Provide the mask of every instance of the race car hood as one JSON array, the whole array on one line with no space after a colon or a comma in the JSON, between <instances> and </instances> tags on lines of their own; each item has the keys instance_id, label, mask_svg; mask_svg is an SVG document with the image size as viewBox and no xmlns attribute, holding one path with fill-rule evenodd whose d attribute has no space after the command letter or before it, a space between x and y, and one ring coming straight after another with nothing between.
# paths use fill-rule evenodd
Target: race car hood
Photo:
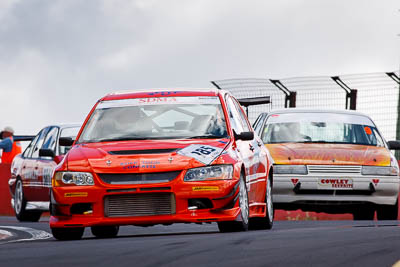
<instances>
[{"instance_id":1,"label":"race car hood","mask_svg":"<svg viewBox=\"0 0 400 267\"><path fill-rule=\"evenodd\" d=\"M391 161L390 153L386 148L382 147L346 144L321 144L299 143L283 143L281 144L266 144L276 164L293 164L316 165L364 165L385 166L389 166Z\"/></svg>"},{"instance_id":2,"label":"race car hood","mask_svg":"<svg viewBox=\"0 0 400 267\"><path fill-rule=\"evenodd\" d=\"M227 145L229 141L228 139L210 140L149 140L108 142L98 143L78 144L71 149L68 154L68 170L92 171L100 173L131 173L171 171L202 166L209 164L215 160L222 152ZM209 155L200 155L204 152ZM205 150L201 150L202 146ZM200 148L200 151L195 150Z\"/></svg>"}]
</instances>

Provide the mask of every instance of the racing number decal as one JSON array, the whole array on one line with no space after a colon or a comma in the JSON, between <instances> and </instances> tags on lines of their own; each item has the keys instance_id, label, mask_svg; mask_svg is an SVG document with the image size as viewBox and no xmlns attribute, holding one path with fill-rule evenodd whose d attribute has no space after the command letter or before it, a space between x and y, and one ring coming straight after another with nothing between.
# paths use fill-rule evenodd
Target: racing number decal
<instances>
[{"instance_id":1,"label":"racing number decal","mask_svg":"<svg viewBox=\"0 0 400 267\"><path fill-rule=\"evenodd\" d=\"M223 150L222 148L215 147L213 146L196 144L192 144L182 149L177 152L178 154L186 156L191 157L202 163L207 165L213 162L220 154Z\"/></svg>"},{"instance_id":2,"label":"racing number decal","mask_svg":"<svg viewBox=\"0 0 400 267\"><path fill-rule=\"evenodd\" d=\"M198 155L209 155L213 152L217 150L216 149L212 147L210 147L202 146L198 148L191 152L192 153Z\"/></svg>"}]
</instances>

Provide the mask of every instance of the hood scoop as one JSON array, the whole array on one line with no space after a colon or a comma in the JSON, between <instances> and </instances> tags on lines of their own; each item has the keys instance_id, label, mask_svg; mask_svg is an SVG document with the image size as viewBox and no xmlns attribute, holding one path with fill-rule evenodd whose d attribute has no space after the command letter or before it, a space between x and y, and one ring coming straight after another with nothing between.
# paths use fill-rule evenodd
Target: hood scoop
<instances>
[{"instance_id":1,"label":"hood scoop","mask_svg":"<svg viewBox=\"0 0 400 267\"><path fill-rule=\"evenodd\" d=\"M123 150L109 151L108 153L112 155L129 155L148 154L159 154L170 153L174 152L179 149L177 148L173 148L169 149L155 149L137 150Z\"/></svg>"}]
</instances>

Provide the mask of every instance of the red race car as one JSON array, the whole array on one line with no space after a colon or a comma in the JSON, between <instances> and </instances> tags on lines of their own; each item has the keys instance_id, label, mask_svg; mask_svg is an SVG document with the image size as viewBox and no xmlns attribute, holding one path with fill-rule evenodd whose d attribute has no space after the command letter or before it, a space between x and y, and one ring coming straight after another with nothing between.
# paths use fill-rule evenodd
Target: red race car
<instances>
[{"instance_id":1,"label":"red race car","mask_svg":"<svg viewBox=\"0 0 400 267\"><path fill-rule=\"evenodd\" d=\"M66 125L53 125L43 128L33 139L23 153L16 156L13 161L11 167L11 177L8 181L11 195L11 204L14 209L16 217L19 221L38 221L43 211L49 211L49 203L51 180L55 167L62 159L69 149L67 146L62 146L63 139L69 140L76 137L79 130L79 125Z\"/></svg>"},{"instance_id":2,"label":"red race car","mask_svg":"<svg viewBox=\"0 0 400 267\"><path fill-rule=\"evenodd\" d=\"M148 226L158 224L217 222L221 232L246 230L250 227L256 229L271 229L273 221L273 211L271 191L272 183L272 160L267 149L255 134L238 102L227 91L208 89L204 90L139 91L110 94L99 100L88 116L70 151L55 171L52 181L51 212L50 225L54 238L61 240L81 238L85 227L91 227L92 234L98 237L115 237L121 225Z\"/></svg>"}]
</instances>

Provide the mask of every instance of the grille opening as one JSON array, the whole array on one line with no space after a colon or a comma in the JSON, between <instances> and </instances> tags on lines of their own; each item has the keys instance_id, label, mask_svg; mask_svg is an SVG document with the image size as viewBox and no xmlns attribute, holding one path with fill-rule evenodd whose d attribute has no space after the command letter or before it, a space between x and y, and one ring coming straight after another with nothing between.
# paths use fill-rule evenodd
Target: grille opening
<instances>
[{"instance_id":1,"label":"grille opening","mask_svg":"<svg viewBox=\"0 0 400 267\"><path fill-rule=\"evenodd\" d=\"M319 173L323 173L348 174L360 174L361 172L361 166L345 165L308 165L308 171L310 174L314 173L318 174Z\"/></svg>"},{"instance_id":2,"label":"grille opening","mask_svg":"<svg viewBox=\"0 0 400 267\"><path fill-rule=\"evenodd\" d=\"M136 194L114 195L107 196L104 200L104 212L106 217L116 217L143 216L162 215L166 215L175 214L175 197L173 193L142 193Z\"/></svg>"},{"instance_id":3,"label":"grille opening","mask_svg":"<svg viewBox=\"0 0 400 267\"><path fill-rule=\"evenodd\" d=\"M209 209L213 208L213 205L210 199L206 198L195 198L193 199L188 199L188 207L196 206L198 210L199 209Z\"/></svg>"},{"instance_id":4,"label":"grille opening","mask_svg":"<svg viewBox=\"0 0 400 267\"><path fill-rule=\"evenodd\" d=\"M295 192L295 193L299 195L351 195L373 195L371 194L374 193L369 190L328 190L310 189L302 189Z\"/></svg>"},{"instance_id":5,"label":"grille opening","mask_svg":"<svg viewBox=\"0 0 400 267\"><path fill-rule=\"evenodd\" d=\"M110 184L141 184L156 183L169 182L177 178L181 171L170 171L172 172L167 172L145 173L110 173L112 174L104 173L98 173L98 175L103 182Z\"/></svg>"},{"instance_id":6,"label":"grille opening","mask_svg":"<svg viewBox=\"0 0 400 267\"><path fill-rule=\"evenodd\" d=\"M169 149L156 149L138 150L125 150L109 151L108 153L112 155L128 155L147 154L158 154L171 153L176 151L178 149L176 148L173 148Z\"/></svg>"},{"instance_id":7,"label":"grille opening","mask_svg":"<svg viewBox=\"0 0 400 267\"><path fill-rule=\"evenodd\" d=\"M76 203L71 206L70 211L71 214L82 214L80 215L87 213L91 213L93 210L92 204L90 203Z\"/></svg>"}]
</instances>

